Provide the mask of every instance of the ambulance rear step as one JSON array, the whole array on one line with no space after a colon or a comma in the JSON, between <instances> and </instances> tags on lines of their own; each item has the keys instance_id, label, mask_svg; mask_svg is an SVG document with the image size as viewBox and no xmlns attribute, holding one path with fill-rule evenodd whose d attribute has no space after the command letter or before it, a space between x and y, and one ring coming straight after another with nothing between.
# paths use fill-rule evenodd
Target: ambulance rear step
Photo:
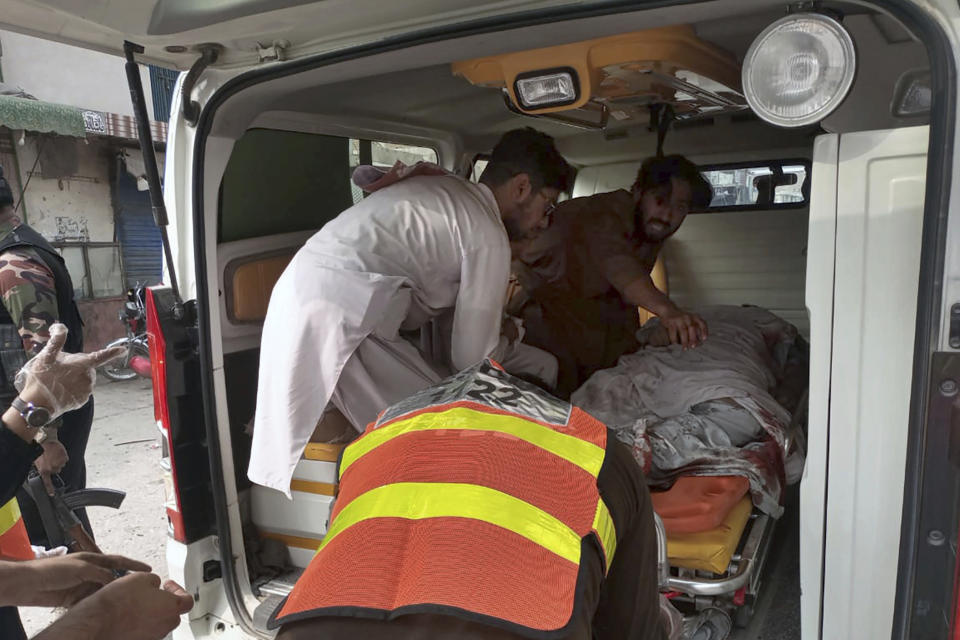
<instances>
[{"instance_id":1,"label":"ambulance rear step","mask_svg":"<svg viewBox=\"0 0 960 640\"><path fill-rule=\"evenodd\" d=\"M255 610L253 616L254 625L257 630L267 632L266 623L272 613L280 603L290 592L302 573L303 569L295 568L255 588L262 600Z\"/></svg>"}]
</instances>

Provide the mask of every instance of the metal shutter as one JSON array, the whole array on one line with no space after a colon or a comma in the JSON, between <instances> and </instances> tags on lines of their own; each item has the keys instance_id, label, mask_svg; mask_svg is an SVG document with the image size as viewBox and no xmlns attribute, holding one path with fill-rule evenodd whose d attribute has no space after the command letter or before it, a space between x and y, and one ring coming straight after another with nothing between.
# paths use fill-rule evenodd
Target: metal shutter
<instances>
[{"instance_id":1,"label":"metal shutter","mask_svg":"<svg viewBox=\"0 0 960 640\"><path fill-rule=\"evenodd\" d=\"M138 191L136 181L126 170L118 170L114 182L114 205L116 212L116 224L127 287L133 287L136 283L151 285L160 283L162 275L162 245L160 232L153 219L149 191Z\"/></svg>"}]
</instances>

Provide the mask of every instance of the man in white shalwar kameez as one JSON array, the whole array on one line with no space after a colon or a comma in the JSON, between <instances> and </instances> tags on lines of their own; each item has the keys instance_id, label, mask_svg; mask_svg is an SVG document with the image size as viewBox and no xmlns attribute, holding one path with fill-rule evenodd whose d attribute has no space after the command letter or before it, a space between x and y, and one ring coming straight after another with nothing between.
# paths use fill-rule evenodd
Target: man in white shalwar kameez
<instances>
[{"instance_id":1,"label":"man in white shalwar kameez","mask_svg":"<svg viewBox=\"0 0 960 640\"><path fill-rule=\"evenodd\" d=\"M433 318L452 309L453 316L448 366L461 371L490 355L510 370L510 354L518 361L531 359L529 350L508 349L501 337L501 320L511 261L511 244L533 237L549 224L549 215L559 194L572 186L572 172L548 136L529 128L506 133L496 147L478 185L449 174L412 176L376 191L327 224L297 253L274 287L263 328L256 412L248 477L254 482L288 494L293 470L328 403L338 408L359 432L387 406L435 383L450 373L443 363L428 361L400 332L418 329Z\"/></svg>"}]
</instances>

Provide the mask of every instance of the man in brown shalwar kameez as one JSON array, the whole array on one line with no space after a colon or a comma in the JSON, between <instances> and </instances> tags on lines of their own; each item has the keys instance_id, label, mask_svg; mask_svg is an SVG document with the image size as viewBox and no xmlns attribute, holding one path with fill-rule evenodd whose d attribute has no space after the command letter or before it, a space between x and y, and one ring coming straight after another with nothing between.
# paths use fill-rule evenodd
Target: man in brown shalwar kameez
<instances>
[{"instance_id":1,"label":"man in brown shalwar kameez","mask_svg":"<svg viewBox=\"0 0 960 640\"><path fill-rule=\"evenodd\" d=\"M643 163L632 189L573 199L558 205L551 228L521 250L514 265L517 278L530 301L523 308L527 342L557 355L560 366L558 393L565 398L597 370L614 365L620 356L638 348L635 336L638 325L638 306L657 315L674 343L693 348L708 336L706 323L696 314L681 309L653 284L650 274L664 241L676 231L690 210L708 206L713 191L694 164L680 155L651 157Z\"/></svg>"}]
</instances>

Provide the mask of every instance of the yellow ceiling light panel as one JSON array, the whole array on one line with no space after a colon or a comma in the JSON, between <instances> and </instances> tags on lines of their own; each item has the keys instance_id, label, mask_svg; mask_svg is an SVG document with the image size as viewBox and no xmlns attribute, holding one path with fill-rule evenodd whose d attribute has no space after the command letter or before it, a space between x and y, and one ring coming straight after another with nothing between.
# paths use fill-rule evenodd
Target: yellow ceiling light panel
<instances>
[{"instance_id":1,"label":"yellow ceiling light panel","mask_svg":"<svg viewBox=\"0 0 960 640\"><path fill-rule=\"evenodd\" d=\"M636 119L638 110L654 103L673 104L678 113L742 107L744 102L740 85L740 69L734 56L698 38L691 26L679 25L543 48L457 62L452 65L452 71L478 86L506 89L514 106L525 113L541 114L585 108L590 103L605 106L616 119Z\"/></svg>"}]
</instances>

